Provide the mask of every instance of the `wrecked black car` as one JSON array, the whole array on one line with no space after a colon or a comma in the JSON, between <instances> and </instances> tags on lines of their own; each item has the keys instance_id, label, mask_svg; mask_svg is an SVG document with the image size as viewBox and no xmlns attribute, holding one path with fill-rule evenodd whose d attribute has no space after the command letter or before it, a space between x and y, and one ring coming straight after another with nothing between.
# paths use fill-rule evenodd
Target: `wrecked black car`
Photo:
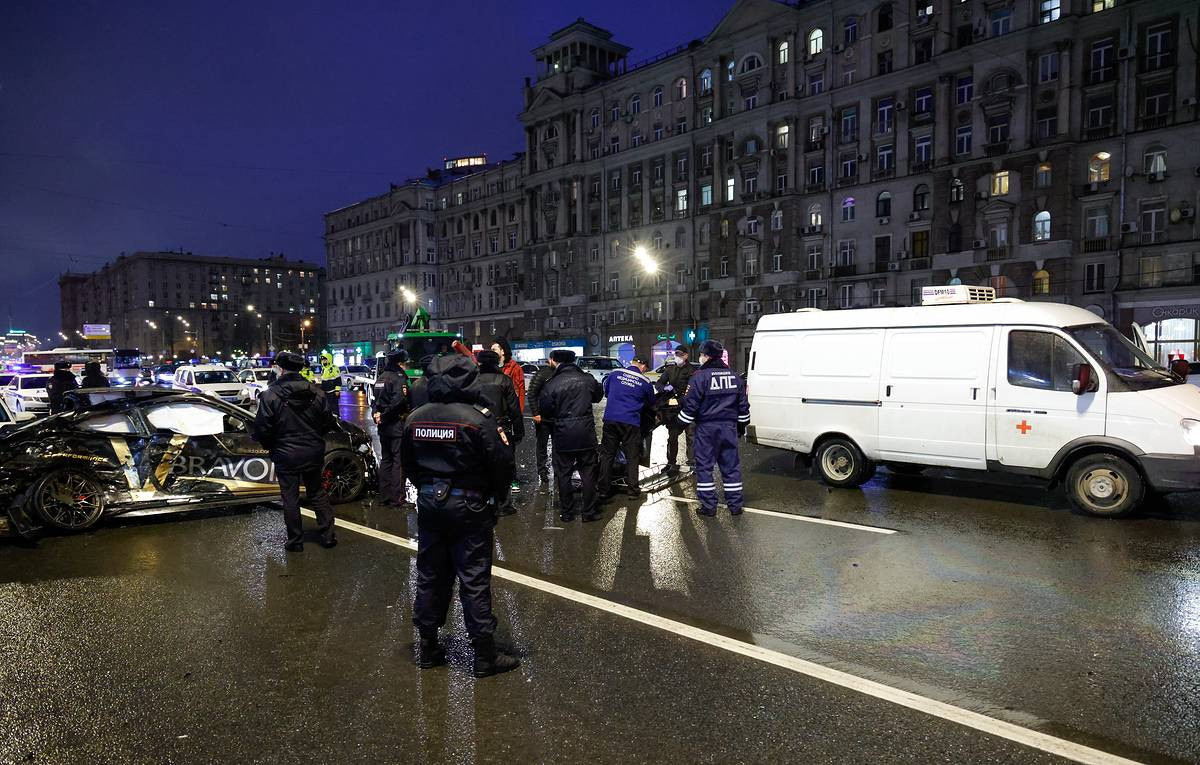
<instances>
[{"instance_id":1,"label":"wrecked black car","mask_svg":"<svg viewBox=\"0 0 1200 765\"><path fill-rule=\"evenodd\" d=\"M47 527L75 533L90 528L106 515L145 514L261 502L279 496L274 469L265 449L251 438L252 413L204 394L151 388L147 389L97 389L73 391L69 394L74 410L0 432L0 526L28 537ZM377 478L369 434L354 424L338 421L339 429L326 435L325 484L333 503L357 500Z\"/></svg>"}]
</instances>

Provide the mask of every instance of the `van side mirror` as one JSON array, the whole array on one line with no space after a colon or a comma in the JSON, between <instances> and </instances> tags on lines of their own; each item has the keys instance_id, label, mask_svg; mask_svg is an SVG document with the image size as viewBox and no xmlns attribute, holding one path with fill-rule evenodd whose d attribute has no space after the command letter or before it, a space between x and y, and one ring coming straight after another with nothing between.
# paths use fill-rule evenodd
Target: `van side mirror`
<instances>
[{"instance_id":1,"label":"van side mirror","mask_svg":"<svg viewBox=\"0 0 1200 765\"><path fill-rule=\"evenodd\" d=\"M1178 358L1170 363L1170 371L1179 378L1186 381L1190 373L1190 364L1186 359Z\"/></svg>"},{"instance_id":2,"label":"van side mirror","mask_svg":"<svg viewBox=\"0 0 1200 765\"><path fill-rule=\"evenodd\" d=\"M1098 384L1093 367L1089 364L1085 363L1075 365L1073 371L1072 392L1076 395L1083 395L1087 393L1096 391L1098 388Z\"/></svg>"}]
</instances>

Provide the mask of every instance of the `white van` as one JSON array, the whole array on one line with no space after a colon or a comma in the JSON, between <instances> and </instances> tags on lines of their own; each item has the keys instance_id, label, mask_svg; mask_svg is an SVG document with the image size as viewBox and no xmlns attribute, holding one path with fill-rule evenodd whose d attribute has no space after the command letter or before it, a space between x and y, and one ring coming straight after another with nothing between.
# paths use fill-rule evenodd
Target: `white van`
<instances>
[{"instance_id":1,"label":"white van","mask_svg":"<svg viewBox=\"0 0 1200 765\"><path fill-rule=\"evenodd\" d=\"M1154 362L1111 326L1089 311L1067 305L992 299L991 288L959 287L926 288L922 306L838 311L810 310L763 316L755 330L748 379L752 421L747 434L751 442L792 450L810 457L818 475L831 486L857 486L870 479L880 462L900 472L918 472L925 466L1002 471L1064 481L1070 498L1083 512L1113 517L1134 511L1148 489L1159 492L1200 489L1200 390Z\"/></svg>"},{"instance_id":2,"label":"white van","mask_svg":"<svg viewBox=\"0 0 1200 765\"><path fill-rule=\"evenodd\" d=\"M210 395L235 404L242 389L242 385L227 366L215 364L200 364L198 365L184 365L176 369L172 387L179 390L183 390Z\"/></svg>"}]
</instances>

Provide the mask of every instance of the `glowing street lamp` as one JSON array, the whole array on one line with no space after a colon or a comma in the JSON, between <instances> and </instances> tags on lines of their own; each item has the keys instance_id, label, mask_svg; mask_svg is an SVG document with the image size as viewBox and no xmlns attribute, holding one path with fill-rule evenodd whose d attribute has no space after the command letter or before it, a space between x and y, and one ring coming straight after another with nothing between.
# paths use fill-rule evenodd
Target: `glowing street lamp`
<instances>
[{"instance_id":1,"label":"glowing street lamp","mask_svg":"<svg viewBox=\"0 0 1200 765\"><path fill-rule=\"evenodd\" d=\"M636 260L643 271L648 274L656 274L659 270L659 265L644 245L636 245L633 253ZM665 278L666 291L664 312L665 318L665 332L664 339L669 345L670 341L670 313L671 309L670 294L670 278Z\"/></svg>"}]
</instances>

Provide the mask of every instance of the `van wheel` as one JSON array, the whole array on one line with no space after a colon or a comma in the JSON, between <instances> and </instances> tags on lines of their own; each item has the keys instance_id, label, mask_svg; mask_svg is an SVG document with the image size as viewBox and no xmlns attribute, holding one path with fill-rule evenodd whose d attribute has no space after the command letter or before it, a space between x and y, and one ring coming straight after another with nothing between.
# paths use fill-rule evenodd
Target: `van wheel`
<instances>
[{"instance_id":1,"label":"van wheel","mask_svg":"<svg viewBox=\"0 0 1200 765\"><path fill-rule=\"evenodd\" d=\"M842 438L833 438L824 442L818 451L815 464L822 481L829 485L837 487L852 487L859 486L872 478L876 471L876 464L865 457L860 450L852 441Z\"/></svg>"},{"instance_id":2,"label":"van wheel","mask_svg":"<svg viewBox=\"0 0 1200 765\"><path fill-rule=\"evenodd\" d=\"M1144 483L1135 467L1126 460L1113 454L1100 453L1084 456L1073 464L1068 473L1066 487L1072 503L1085 513L1103 517L1117 517L1129 514L1139 506L1145 493Z\"/></svg>"}]
</instances>

